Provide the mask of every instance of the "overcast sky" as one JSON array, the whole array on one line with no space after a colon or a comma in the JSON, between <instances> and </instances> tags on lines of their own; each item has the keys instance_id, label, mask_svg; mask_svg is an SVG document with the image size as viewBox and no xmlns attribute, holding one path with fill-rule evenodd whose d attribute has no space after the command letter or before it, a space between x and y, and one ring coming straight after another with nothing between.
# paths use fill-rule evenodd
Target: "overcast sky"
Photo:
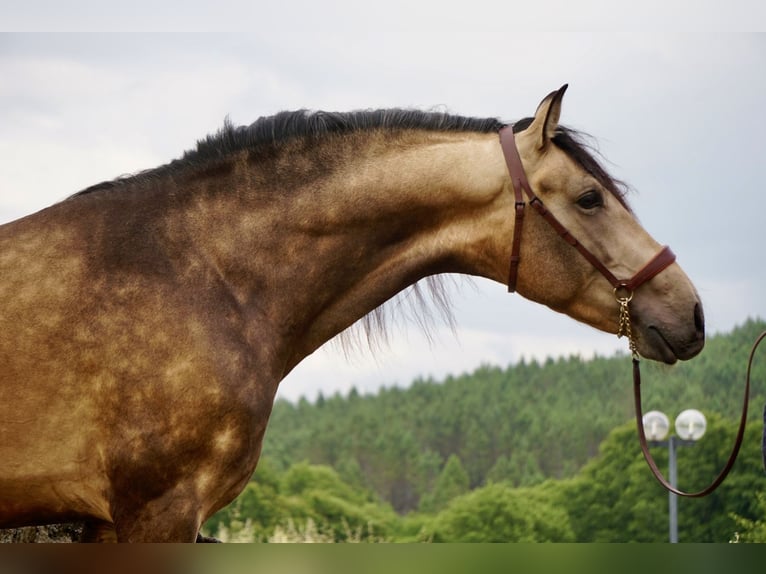
<instances>
[{"instance_id":1,"label":"overcast sky","mask_svg":"<svg viewBox=\"0 0 766 574\"><path fill-rule=\"evenodd\" d=\"M108 12L102 3L75 2L70 12L55 19L43 1L0 7L8 28L200 29L230 25L227 33L87 34L5 34L0 37L0 223L37 211L91 184L168 162L221 126L227 114L236 125L285 109L305 108L339 110L396 106L445 109L454 113L515 119L532 114L543 95L569 82L561 121L594 135L613 173L636 189L630 200L642 223L658 241L671 245L705 302L709 332L727 331L750 316L766 317L763 157L766 128L766 35L715 31L721 19L764 22L764 2L735 2L725 16L716 15L707 2L678 3L696 9L692 32L662 26L652 33L639 24L656 22L655 14L635 15L634 26L612 31L609 17L590 28L582 10L599 2L568 2L569 10L551 17L550 26L540 26L541 12L515 11L511 2L419 3L390 1L382 9L368 10L363 3L326 2L280 3L261 9L222 10L236 2L218 3L219 13L189 7L179 18L166 7L162 26L136 16L144 1L133 4L134 11ZM508 293L503 286L478 279L455 290L457 332L437 325L430 344L415 325L397 331L389 347L376 355L362 350L349 358L329 345L305 360L282 384L280 395L291 399L352 388L371 393L381 385L406 385L418 376L439 378L472 370L484 363L506 366L522 357L610 354L626 344ZM684 13L671 2L653 6L679 19ZM535 29L523 31L526 17L536 17Z\"/></svg>"}]
</instances>

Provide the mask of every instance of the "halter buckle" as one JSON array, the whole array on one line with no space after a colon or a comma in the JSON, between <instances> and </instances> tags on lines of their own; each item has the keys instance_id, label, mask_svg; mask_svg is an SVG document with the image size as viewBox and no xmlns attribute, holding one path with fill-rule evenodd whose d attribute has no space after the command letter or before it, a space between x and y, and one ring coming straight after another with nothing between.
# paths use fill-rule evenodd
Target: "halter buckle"
<instances>
[{"instance_id":1,"label":"halter buckle","mask_svg":"<svg viewBox=\"0 0 766 574\"><path fill-rule=\"evenodd\" d=\"M628 288L627 284L620 284L613 288L615 289L613 291L616 301L620 303L629 303L632 299L634 295L634 292ZM625 295L621 296L621 291L625 293Z\"/></svg>"}]
</instances>

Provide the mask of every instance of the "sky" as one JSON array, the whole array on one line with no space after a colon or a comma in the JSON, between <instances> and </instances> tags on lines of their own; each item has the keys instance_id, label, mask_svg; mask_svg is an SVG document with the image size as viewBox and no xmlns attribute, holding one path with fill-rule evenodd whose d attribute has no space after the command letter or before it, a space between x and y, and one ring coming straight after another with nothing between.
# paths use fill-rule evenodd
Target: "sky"
<instances>
[{"instance_id":1,"label":"sky","mask_svg":"<svg viewBox=\"0 0 766 574\"><path fill-rule=\"evenodd\" d=\"M766 271L763 173L766 125L766 35L751 32L766 21L765 3L733 1L722 14L711 2L648 2L630 12L603 8L620 4L591 1L556 3L390 1L383 5L360 2L268 2L269 6L221 0L215 10L192 3L179 4L72 2L64 14L53 1L0 2L2 27L21 32L0 34L0 224L34 212L92 184L166 163L221 126L227 116L237 125L283 110L301 108L345 111L381 107L411 107L512 120L531 115L544 95L568 82L561 122L592 134L612 173L632 186L630 201L643 226L660 242L671 246L703 298L709 333L726 332L750 317L766 317ZM507 292L505 286L478 279L457 282L453 291L456 329L437 322L428 338L415 323L396 330L388 345L373 353L362 348L348 356L332 341L304 361L283 381L278 395L291 400L351 390L369 394L384 386L406 386L417 378L441 378L472 371L485 363L504 367L523 358L608 355L625 348L625 343Z\"/></svg>"}]
</instances>

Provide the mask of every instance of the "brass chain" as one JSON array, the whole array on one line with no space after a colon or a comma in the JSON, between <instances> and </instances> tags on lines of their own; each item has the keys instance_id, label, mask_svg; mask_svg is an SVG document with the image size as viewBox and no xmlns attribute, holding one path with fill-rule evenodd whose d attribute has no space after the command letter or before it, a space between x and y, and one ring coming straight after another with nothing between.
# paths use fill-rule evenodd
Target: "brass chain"
<instances>
[{"instance_id":1,"label":"brass chain","mask_svg":"<svg viewBox=\"0 0 766 574\"><path fill-rule=\"evenodd\" d=\"M618 289L616 287L615 292L615 296L617 301L620 306L619 313L619 325L617 334L618 338L625 336L627 337L631 354L633 359L638 360L639 356L635 340L633 336L629 311L629 304L633 296L632 291L623 297L617 294Z\"/></svg>"}]
</instances>

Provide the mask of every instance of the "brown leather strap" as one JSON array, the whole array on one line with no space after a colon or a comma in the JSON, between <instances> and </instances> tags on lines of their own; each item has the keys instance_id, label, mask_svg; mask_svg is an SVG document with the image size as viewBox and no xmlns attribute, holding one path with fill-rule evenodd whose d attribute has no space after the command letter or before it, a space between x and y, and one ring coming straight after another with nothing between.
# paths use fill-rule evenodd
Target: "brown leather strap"
<instances>
[{"instance_id":1,"label":"brown leather strap","mask_svg":"<svg viewBox=\"0 0 766 574\"><path fill-rule=\"evenodd\" d=\"M749 401L751 374L751 369L756 349L766 336L765 330L756 340L751 350L748 362L744 399L738 430L732 451L723 469L710 485L700 491L689 493L678 489L670 484L663 476L649 450L643 426L643 416L641 404L641 380L639 362L637 358L633 359L634 395L636 419L641 449L644 457L654 476L661 485L669 491L679 496L688 497L703 497L715 490L724 480L734 465L742 443L746 426Z\"/></svg>"},{"instance_id":2,"label":"brown leather strap","mask_svg":"<svg viewBox=\"0 0 766 574\"><path fill-rule=\"evenodd\" d=\"M676 256L668 246L664 246L661 251L640 270L628 281L619 287L624 287L627 291L632 292L644 283L652 278L665 269L670 265L675 262Z\"/></svg>"},{"instance_id":3,"label":"brown leather strap","mask_svg":"<svg viewBox=\"0 0 766 574\"><path fill-rule=\"evenodd\" d=\"M761 446L762 454L762 463L765 472L766 470L766 405L764 405L763 420L763 429Z\"/></svg>"},{"instance_id":4,"label":"brown leather strap","mask_svg":"<svg viewBox=\"0 0 766 574\"><path fill-rule=\"evenodd\" d=\"M518 275L518 270L520 259L521 236L525 212L526 202L523 195L525 191L530 198L534 196L525 174L515 143L512 126L506 126L499 131L500 140L512 182L515 199L515 216L508 282L508 292L515 292Z\"/></svg>"},{"instance_id":5,"label":"brown leather strap","mask_svg":"<svg viewBox=\"0 0 766 574\"><path fill-rule=\"evenodd\" d=\"M521 237L525 210L524 194L529 198L529 203L564 240L572 246L604 276L615 289L624 288L631 292L652 278L675 261L675 256L670 248L666 246L630 279L620 280L589 250L576 239L545 206L541 199L533 192L526 176L515 142L512 126L505 126L499 132L500 141L512 183L515 199L515 217L508 283L508 292L515 292L517 283L520 258Z\"/></svg>"},{"instance_id":6,"label":"brown leather strap","mask_svg":"<svg viewBox=\"0 0 766 574\"><path fill-rule=\"evenodd\" d=\"M559 235L568 243L580 252L581 255L609 281L612 286L616 288L625 282L619 280L598 258L575 238L555 217L544 205L539 197L535 197L530 203Z\"/></svg>"},{"instance_id":7,"label":"brown leather strap","mask_svg":"<svg viewBox=\"0 0 766 574\"><path fill-rule=\"evenodd\" d=\"M518 270L520 258L521 233L523 226L526 202L520 201L516 201L515 206L515 219L513 236L512 251L510 259L508 282L508 292L515 292L518 275Z\"/></svg>"}]
</instances>

